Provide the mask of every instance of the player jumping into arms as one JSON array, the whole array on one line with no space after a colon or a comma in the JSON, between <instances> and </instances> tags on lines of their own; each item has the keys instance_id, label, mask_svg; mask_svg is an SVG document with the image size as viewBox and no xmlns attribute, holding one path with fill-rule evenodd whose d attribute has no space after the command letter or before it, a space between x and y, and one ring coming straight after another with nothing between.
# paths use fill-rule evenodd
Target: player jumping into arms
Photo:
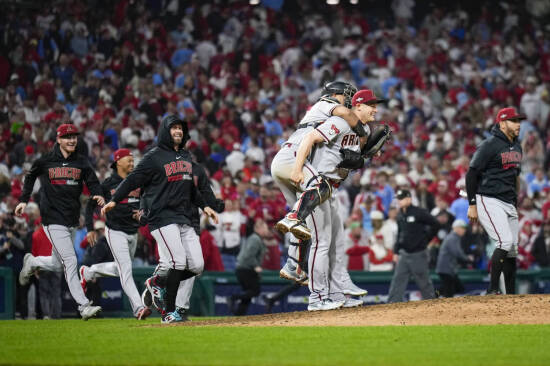
<instances>
[{"instance_id":1,"label":"player jumping into arms","mask_svg":"<svg viewBox=\"0 0 550 366\"><path fill-rule=\"evenodd\" d=\"M496 114L496 125L491 128L492 136L483 141L478 147L472 158L466 177L466 186L469 204L468 217L471 222L479 221L489 236L496 244L491 260L491 268L489 294L498 294L500 275L504 274L506 294L515 294L516 260L518 252L519 231L518 214L516 207L520 185L520 178L522 154L522 149L518 139L521 120L525 119L524 115L518 114L514 108L503 108Z\"/></svg>"},{"instance_id":2,"label":"player jumping into arms","mask_svg":"<svg viewBox=\"0 0 550 366\"><path fill-rule=\"evenodd\" d=\"M15 210L16 215L21 216L30 198L36 179L40 180L41 185L40 204L40 212L45 233L52 244L52 255L35 257L29 253L25 255L22 269L19 275L19 281L21 285L26 285L35 270L55 271L64 271L65 276L71 295L78 304L78 309L84 321L92 317L102 310L100 306L94 306L86 297L78 279L77 260L73 244L74 228L78 226L78 222L80 215L80 196L85 182L92 195L92 199L100 205L105 204L99 182L86 156L77 153L77 136L79 132L73 124L61 124L57 130L56 143L51 151L35 161L25 178L23 190L20 201Z\"/></svg>"},{"instance_id":3,"label":"player jumping into arms","mask_svg":"<svg viewBox=\"0 0 550 366\"><path fill-rule=\"evenodd\" d=\"M357 90L352 84L341 81L335 81L326 84L323 88L322 97L307 112L298 125L296 130L283 145L280 151L275 155L271 167L271 172L275 182L282 192L289 207L293 207L297 200L297 196L306 189L305 185L297 186L290 180L290 173L295 161L298 147L303 138L312 130L317 127L330 117L335 116L343 118L357 135L365 138L368 134L358 118L351 110L351 99ZM301 240L291 234L291 245L288 251L289 258L280 273L281 277L307 285L307 275L302 269L307 268L307 248L309 248L309 239ZM277 223L276 228L283 233L289 232L299 221L285 218ZM317 174L311 165L306 165L303 172L308 180Z\"/></svg>"},{"instance_id":4,"label":"player jumping into arms","mask_svg":"<svg viewBox=\"0 0 550 366\"><path fill-rule=\"evenodd\" d=\"M360 137L352 131L347 123L339 117L331 117L324 123L308 133L300 144L297 153L296 161L292 170L291 179L296 185L304 184L303 166L315 145L319 145L311 164L319 174L312 177L306 185L310 187L302 194L295 207L295 213L302 214L301 220L308 219L308 226L313 228L312 245L308 263L310 279L309 286L311 292L308 309L310 311L335 309L341 306L351 307L361 305L361 300L346 299L344 295L363 295L367 293L353 284L344 265L343 236L343 224L338 215L338 201L331 197L332 188L338 186L348 175L350 170L362 168L364 164L364 146L362 151ZM354 95L352 101L353 110L365 126L374 121L377 110L377 104L385 100L377 98L371 90L361 90ZM364 145L372 147L376 145L379 150L390 134L388 126L381 126L370 136L379 138L382 144Z\"/></svg>"},{"instance_id":5,"label":"player jumping into arms","mask_svg":"<svg viewBox=\"0 0 550 366\"><path fill-rule=\"evenodd\" d=\"M120 277L122 287L130 302L135 317L139 320L143 320L151 314L151 310L142 303L132 275L132 262L137 246L137 231L139 227L138 214L140 198L140 188L133 191L106 215L105 237L116 262L99 263L88 267L82 265L79 269L82 288L86 290L87 282L105 276ZM101 184L104 198L108 201L118 186L134 168L134 160L130 150L122 148L115 151L112 167L114 171L112 175ZM88 229L87 239L92 247L97 241L97 235L93 228L93 213L97 206L96 201L90 200L86 208L86 225Z\"/></svg>"},{"instance_id":6,"label":"player jumping into arms","mask_svg":"<svg viewBox=\"0 0 550 366\"><path fill-rule=\"evenodd\" d=\"M144 190L142 197L148 210L147 218L151 232L157 243L162 257L169 258L169 269L166 281L166 313L162 319L162 323L171 323L177 321L180 316L175 310L175 302L180 282L202 273L204 264L199 238L191 226L190 211L193 205L202 208L205 214L217 223L218 217L214 210L205 206L201 196L197 190L193 180L193 168L190 154L183 148L187 136L187 125L172 114L162 120L158 136L158 146L149 151L143 158L138 165L119 186L109 202L102 208L102 214L106 214L138 187Z\"/></svg>"}]
</instances>

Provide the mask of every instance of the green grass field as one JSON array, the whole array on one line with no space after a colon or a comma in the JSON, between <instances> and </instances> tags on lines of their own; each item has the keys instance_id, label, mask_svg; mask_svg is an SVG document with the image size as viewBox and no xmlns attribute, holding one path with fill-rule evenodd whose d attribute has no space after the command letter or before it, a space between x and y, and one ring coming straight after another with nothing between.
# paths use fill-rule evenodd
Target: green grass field
<instances>
[{"instance_id":1,"label":"green grass field","mask_svg":"<svg viewBox=\"0 0 550 366\"><path fill-rule=\"evenodd\" d=\"M0 364L5 365L240 365L482 365L550 365L550 351L546 348L550 335L550 325L448 326L348 327L157 327L158 319L141 322L131 319L93 319L87 322L78 320L42 321L0 321Z\"/></svg>"}]
</instances>

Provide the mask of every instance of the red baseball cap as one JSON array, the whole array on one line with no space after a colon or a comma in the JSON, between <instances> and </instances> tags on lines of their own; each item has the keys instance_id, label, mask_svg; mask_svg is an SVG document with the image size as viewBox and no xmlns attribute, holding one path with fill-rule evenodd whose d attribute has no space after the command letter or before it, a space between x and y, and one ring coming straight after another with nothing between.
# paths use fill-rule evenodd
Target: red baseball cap
<instances>
[{"instance_id":1,"label":"red baseball cap","mask_svg":"<svg viewBox=\"0 0 550 366\"><path fill-rule=\"evenodd\" d=\"M518 114L515 108L511 107L506 107L508 108L503 108L499 110L496 116L496 123L499 123L503 121L510 120L514 120L518 121L526 119L526 116L522 114Z\"/></svg>"},{"instance_id":2,"label":"red baseball cap","mask_svg":"<svg viewBox=\"0 0 550 366\"><path fill-rule=\"evenodd\" d=\"M80 133L79 132L76 126L72 124L61 124L57 129L57 137L61 137L69 135L77 135Z\"/></svg>"},{"instance_id":3,"label":"red baseball cap","mask_svg":"<svg viewBox=\"0 0 550 366\"><path fill-rule=\"evenodd\" d=\"M368 89L363 89L365 90L360 90L354 94L353 98L352 99L352 106L356 106L360 104L375 104L382 103L388 101L385 99L379 98L375 95L373 91Z\"/></svg>"},{"instance_id":4,"label":"red baseball cap","mask_svg":"<svg viewBox=\"0 0 550 366\"><path fill-rule=\"evenodd\" d=\"M117 150L116 150L113 155L114 156L114 160L111 166L114 170L116 167L116 162L121 159L127 156L133 156L132 152L129 149L125 148L121 148Z\"/></svg>"}]
</instances>

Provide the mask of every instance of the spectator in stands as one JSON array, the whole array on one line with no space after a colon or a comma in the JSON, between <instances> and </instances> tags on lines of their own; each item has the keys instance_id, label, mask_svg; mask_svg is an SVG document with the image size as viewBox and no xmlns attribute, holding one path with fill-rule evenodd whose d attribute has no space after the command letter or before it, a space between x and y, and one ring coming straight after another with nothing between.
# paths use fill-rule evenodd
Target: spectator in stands
<instances>
[{"instance_id":1,"label":"spectator in stands","mask_svg":"<svg viewBox=\"0 0 550 366\"><path fill-rule=\"evenodd\" d=\"M347 266L348 270L360 270L364 271L368 269L369 240L368 236L362 228L362 225L360 221L352 221L346 230L346 234L345 236L346 240L344 244L346 249L347 259Z\"/></svg>"},{"instance_id":2,"label":"spectator in stands","mask_svg":"<svg viewBox=\"0 0 550 366\"><path fill-rule=\"evenodd\" d=\"M235 267L236 258L241 247L242 236L247 219L241 212L239 208L238 198L235 193L232 197L225 200L225 210L219 216L219 222L220 238L222 241L221 254L225 270L233 270Z\"/></svg>"}]
</instances>

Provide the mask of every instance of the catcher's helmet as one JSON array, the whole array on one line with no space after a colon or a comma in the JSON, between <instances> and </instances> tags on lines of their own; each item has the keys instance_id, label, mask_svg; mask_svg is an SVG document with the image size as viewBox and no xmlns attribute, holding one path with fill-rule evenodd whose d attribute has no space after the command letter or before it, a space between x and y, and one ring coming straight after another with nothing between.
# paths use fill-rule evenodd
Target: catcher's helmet
<instances>
[{"instance_id":1,"label":"catcher's helmet","mask_svg":"<svg viewBox=\"0 0 550 366\"><path fill-rule=\"evenodd\" d=\"M351 101L353 96L357 91L356 87L350 83L342 81L334 81L328 83L324 85L322 93L323 96L329 96L327 95L337 94L344 95L345 99L344 105L348 108L351 108Z\"/></svg>"}]
</instances>

